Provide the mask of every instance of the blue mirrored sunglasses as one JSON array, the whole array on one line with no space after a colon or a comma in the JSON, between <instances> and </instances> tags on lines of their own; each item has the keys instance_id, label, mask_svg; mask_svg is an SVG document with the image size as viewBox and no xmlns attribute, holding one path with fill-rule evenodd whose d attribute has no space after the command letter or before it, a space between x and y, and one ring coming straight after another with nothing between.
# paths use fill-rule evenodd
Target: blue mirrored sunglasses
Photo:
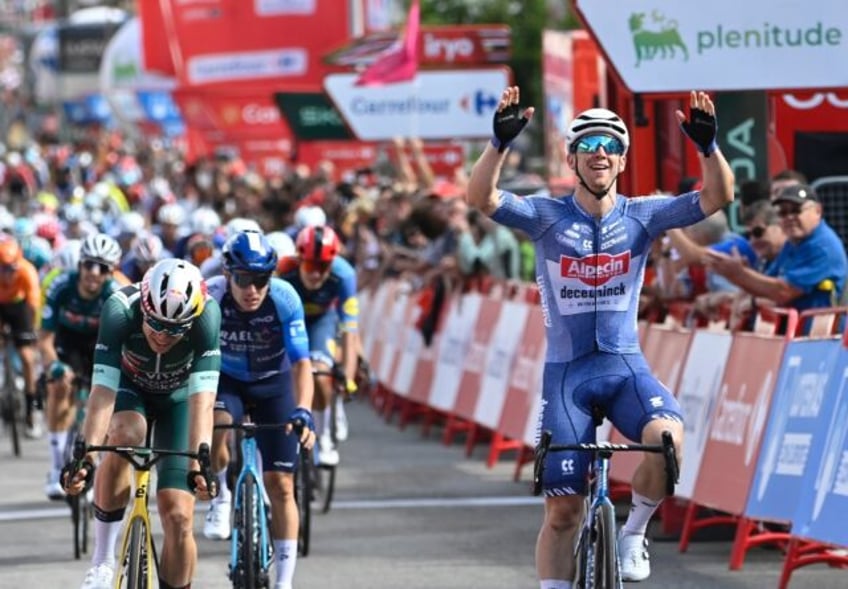
<instances>
[{"instance_id":1,"label":"blue mirrored sunglasses","mask_svg":"<svg viewBox=\"0 0 848 589\"><path fill-rule=\"evenodd\" d=\"M620 155L624 154L625 150L624 146L618 138L608 135L588 135L579 138L574 147L574 151L578 153L596 153L602 146L606 154L611 155Z\"/></svg>"},{"instance_id":2,"label":"blue mirrored sunglasses","mask_svg":"<svg viewBox=\"0 0 848 589\"><path fill-rule=\"evenodd\" d=\"M162 322L151 317L145 317L145 321L149 328L155 332L164 334L175 337L183 335L188 332L191 327L192 323L182 324L174 324Z\"/></svg>"}]
</instances>

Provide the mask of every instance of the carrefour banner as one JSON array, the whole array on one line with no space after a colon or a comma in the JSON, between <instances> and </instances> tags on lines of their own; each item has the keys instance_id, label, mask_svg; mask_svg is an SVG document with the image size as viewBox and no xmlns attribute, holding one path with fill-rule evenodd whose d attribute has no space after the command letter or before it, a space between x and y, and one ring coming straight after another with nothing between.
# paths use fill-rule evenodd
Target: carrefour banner
<instances>
[{"instance_id":1,"label":"carrefour banner","mask_svg":"<svg viewBox=\"0 0 848 589\"><path fill-rule=\"evenodd\" d=\"M841 385L846 356L842 356L842 371L836 371L842 349L840 341L835 340L793 341L787 346L777 383L745 513L750 517L775 521L790 521L795 514L799 499L805 487L813 483L813 471L817 468L820 457L821 445L832 417L837 395L830 393L832 379Z\"/></svg>"},{"instance_id":2,"label":"carrefour banner","mask_svg":"<svg viewBox=\"0 0 848 589\"><path fill-rule=\"evenodd\" d=\"M824 393L830 411L824 411L819 424L821 428L812 439L809 449L809 465L797 509L792 520L793 534L803 537L844 546L848 546L848 451L848 364L848 351L843 348L840 352L837 363Z\"/></svg>"},{"instance_id":3,"label":"carrefour banner","mask_svg":"<svg viewBox=\"0 0 848 589\"><path fill-rule=\"evenodd\" d=\"M692 89L723 90L842 87L848 85L848 68L838 65L848 62L848 13L843 2L794 2L713 0L707 9L700 3L675 0L577 0L578 11L599 42L630 90L637 92L687 91Z\"/></svg>"}]
</instances>

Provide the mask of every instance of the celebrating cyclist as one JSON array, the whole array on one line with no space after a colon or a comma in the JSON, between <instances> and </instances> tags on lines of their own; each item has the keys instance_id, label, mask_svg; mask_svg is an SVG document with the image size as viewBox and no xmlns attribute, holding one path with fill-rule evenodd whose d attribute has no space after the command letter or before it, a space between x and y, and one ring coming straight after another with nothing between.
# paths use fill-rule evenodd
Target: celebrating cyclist
<instances>
[{"instance_id":1,"label":"celebrating cyclist","mask_svg":"<svg viewBox=\"0 0 848 589\"><path fill-rule=\"evenodd\" d=\"M340 356L342 370L345 376L347 392L353 394L356 390L355 377L357 365L358 339L357 333L358 317L358 304L355 269L339 254L340 241L333 229L325 225L304 227L296 237L297 260L281 274L282 278L292 284L303 302L312 361L317 372L331 371ZM342 413L341 399L333 400L333 387L329 377L317 378L317 394L314 406L316 410L316 432L319 437L319 463L332 466L339 463L339 455L328 425L331 413L330 402L337 402L337 415ZM337 356L336 335L341 330L341 354Z\"/></svg>"},{"instance_id":2,"label":"celebrating cyclist","mask_svg":"<svg viewBox=\"0 0 848 589\"><path fill-rule=\"evenodd\" d=\"M683 433L681 409L671 392L654 377L641 352L636 327L638 299L651 241L667 229L694 224L733 200L733 174L716 144L715 108L711 99L703 92L691 92L689 118L681 111L675 113L684 133L698 146L703 189L674 197L627 198L617 193L617 177L625 169L630 139L625 123L612 111L596 108L583 112L572 121L566 133L567 161L579 180L573 194L557 198L538 196L523 197L495 188L509 146L533 115L534 108L521 109L519 87L504 89L494 119L494 137L474 166L468 188L468 202L502 224L522 230L532 239L536 253L536 269L548 341L540 420L541 429L552 430L555 445L595 441L594 413L601 410L624 435L637 442L659 445L663 430L671 431L679 454ZM570 589L574 571L572 559L574 537L581 520L590 456L576 452L547 457L544 481L545 513L536 548L536 563L541 589ZM619 539L623 580L638 581L650 575L645 533L649 521L665 493L664 457L646 454L632 480L632 507Z\"/></svg>"},{"instance_id":3,"label":"celebrating cyclist","mask_svg":"<svg viewBox=\"0 0 848 589\"><path fill-rule=\"evenodd\" d=\"M35 327L35 318L41 303L41 293L38 274L35 266L25 259L22 248L14 237L0 232L0 321L8 326L13 341L21 360L26 401L26 436L30 438L40 438L43 434L43 417L41 400L36 393L36 368L35 345L37 338Z\"/></svg>"},{"instance_id":4,"label":"celebrating cyclist","mask_svg":"<svg viewBox=\"0 0 848 589\"><path fill-rule=\"evenodd\" d=\"M203 443L211 443L214 401L220 370L220 308L208 295L198 269L186 261L166 258L150 268L141 281L115 292L104 305L95 352L91 393L86 406L83 436L87 444L102 444L108 435L110 445L143 446L149 421L155 421L153 444L157 449L195 450ZM156 501L164 533L159 569L161 589L189 588L198 557L193 532L194 499L187 480L189 471L198 471L198 462L168 456L159 463ZM90 567L81 589L110 589L115 567L115 549L130 491L130 466L116 454L105 453L94 477L95 543ZM93 473L95 457L89 454L71 482L65 478L65 492L80 494ZM195 494L204 500L209 494L203 476L194 476Z\"/></svg>"},{"instance_id":5,"label":"celebrating cyclist","mask_svg":"<svg viewBox=\"0 0 848 589\"><path fill-rule=\"evenodd\" d=\"M112 277L112 272L121 259L121 249L115 240L104 234L96 234L85 239L80 246L78 267L63 272L50 283L43 311L39 346L46 379L46 417L51 460L45 491L49 499L61 499L64 495L59 474L64 465L67 434L75 418L75 396L77 385L89 383L101 311L106 301L120 286Z\"/></svg>"},{"instance_id":6,"label":"celebrating cyclist","mask_svg":"<svg viewBox=\"0 0 848 589\"><path fill-rule=\"evenodd\" d=\"M271 526L276 564L276 589L291 589L296 561L299 520L294 491L294 470L298 462L298 441L310 449L315 441L311 411L314 385L302 303L291 285L271 276L277 264L277 255L267 238L257 231L245 231L234 235L225 243L222 252L224 275L209 279L209 294L220 303L222 314L221 343L222 364L215 409L215 424L239 423L247 412L256 424L276 424L300 420L305 426L299 438L285 431L264 429L257 432L257 443L261 454L264 483L271 503ZM218 476L221 493L212 503L203 530L207 538L224 539L230 536L231 495L226 484L227 465L229 461L226 431L219 431L213 437L212 464Z\"/></svg>"}]
</instances>

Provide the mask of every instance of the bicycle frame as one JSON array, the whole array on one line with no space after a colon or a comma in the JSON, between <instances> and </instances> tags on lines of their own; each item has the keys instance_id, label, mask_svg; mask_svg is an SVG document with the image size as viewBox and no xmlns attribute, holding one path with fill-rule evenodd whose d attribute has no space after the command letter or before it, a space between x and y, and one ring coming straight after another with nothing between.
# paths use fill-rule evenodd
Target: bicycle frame
<instances>
[{"instance_id":1,"label":"bicycle frame","mask_svg":"<svg viewBox=\"0 0 848 589\"><path fill-rule=\"evenodd\" d=\"M140 521L147 533L144 534L144 545L141 550L144 557L142 564L143 570L147 572L145 585L147 589L156 589L158 585L158 561L154 544L148 506L148 495L150 479L150 470L134 469L134 478L132 508L123 531L123 536L118 560L119 568L116 572L114 589L121 589L127 570L123 565L131 556L131 546L133 522ZM156 575L151 574L155 569Z\"/></svg>"},{"instance_id":2,"label":"bicycle frame","mask_svg":"<svg viewBox=\"0 0 848 589\"><path fill-rule=\"evenodd\" d=\"M267 572L270 568L272 553L267 520L266 506L263 498L265 494L262 476L258 467L258 452L257 443L253 433L246 430L241 440L242 467L236 480L234 492L233 504L235 512L244 509L244 482L247 476L251 474L256 484L256 504L258 520L256 524L259 528L259 544L260 570ZM239 526L234 526L231 537L230 571L234 572L238 566L239 558Z\"/></svg>"},{"instance_id":3,"label":"bicycle frame","mask_svg":"<svg viewBox=\"0 0 848 589\"><path fill-rule=\"evenodd\" d=\"M569 451L589 451L593 453L592 468L590 472L589 493L585 500L586 509L574 551L575 565L575 587L582 589L622 589L614 509L609 492L609 464L613 453L621 451L637 451L663 454L666 465L666 493L671 496L680 475L671 432L662 432L662 445L598 443L583 443L567 445L551 445L552 435L550 431L542 431L535 453L533 491L535 495L541 494L545 458L548 452ZM614 587L598 587L595 577L599 575L603 578L613 577ZM600 555L596 553L596 543L602 543ZM614 569L609 570L610 560ZM600 514L599 520L595 514Z\"/></svg>"}]
</instances>

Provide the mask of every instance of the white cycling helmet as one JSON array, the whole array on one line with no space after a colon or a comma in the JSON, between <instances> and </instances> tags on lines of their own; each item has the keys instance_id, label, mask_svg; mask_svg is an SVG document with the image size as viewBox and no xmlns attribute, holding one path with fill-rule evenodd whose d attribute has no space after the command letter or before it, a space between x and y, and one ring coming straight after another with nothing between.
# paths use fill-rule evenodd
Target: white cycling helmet
<instances>
[{"instance_id":1,"label":"white cycling helmet","mask_svg":"<svg viewBox=\"0 0 848 589\"><path fill-rule=\"evenodd\" d=\"M311 226L319 226L326 225L327 221L326 214L322 208L317 206L305 206L298 209L295 214L294 221L298 229Z\"/></svg>"},{"instance_id":2,"label":"white cycling helmet","mask_svg":"<svg viewBox=\"0 0 848 589\"><path fill-rule=\"evenodd\" d=\"M117 266L121 259L122 255L121 247L115 239L103 233L99 233L86 237L83 241L81 246L80 255L81 260L91 260L105 264L113 268Z\"/></svg>"},{"instance_id":3,"label":"white cycling helmet","mask_svg":"<svg viewBox=\"0 0 848 589\"><path fill-rule=\"evenodd\" d=\"M236 217L227 222L226 227L226 237L227 239L239 233L247 231L252 231L260 233L263 233L262 229L255 220L243 217Z\"/></svg>"},{"instance_id":4,"label":"white cycling helmet","mask_svg":"<svg viewBox=\"0 0 848 589\"><path fill-rule=\"evenodd\" d=\"M118 221L118 236L137 235L143 232L146 226L146 221L143 215L137 211L127 211L121 215Z\"/></svg>"},{"instance_id":5,"label":"white cycling helmet","mask_svg":"<svg viewBox=\"0 0 848 589\"><path fill-rule=\"evenodd\" d=\"M287 233L280 231L276 231L268 234L266 237L272 248L276 251L278 258L292 257L297 255L294 241Z\"/></svg>"},{"instance_id":6,"label":"white cycling helmet","mask_svg":"<svg viewBox=\"0 0 848 589\"><path fill-rule=\"evenodd\" d=\"M59 250L55 253L53 260L53 266L65 270L76 269L80 261L82 241L77 239L72 239L65 242Z\"/></svg>"},{"instance_id":7,"label":"white cycling helmet","mask_svg":"<svg viewBox=\"0 0 848 589\"><path fill-rule=\"evenodd\" d=\"M157 263L145 273L141 283L141 307L144 314L164 323L183 325L191 322L202 313L206 300L206 290L205 283L198 268L189 262L173 258L168 258Z\"/></svg>"},{"instance_id":8,"label":"white cycling helmet","mask_svg":"<svg viewBox=\"0 0 848 589\"><path fill-rule=\"evenodd\" d=\"M603 108L592 108L578 114L571 122L566 132L565 138L567 150L570 154L573 145L577 138L588 134L597 133L612 135L621 141L626 152L631 144L626 126L620 117L610 110Z\"/></svg>"},{"instance_id":9,"label":"white cycling helmet","mask_svg":"<svg viewBox=\"0 0 848 589\"><path fill-rule=\"evenodd\" d=\"M160 208L157 215L157 219L160 224L163 224L179 226L185 221L186 215L182 206L175 203L164 205Z\"/></svg>"},{"instance_id":10,"label":"white cycling helmet","mask_svg":"<svg viewBox=\"0 0 848 589\"><path fill-rule=\"evenodd\" d=\"M198 233L209 236L214 234L221 224L220 217L212 208L202 207L193 211L190 218L191 233Z\"/></svg>"},{"instance_id":11,"label":"white cycling helmet","mask_svg":"<svg viewBox=\"0 0 848 589\"><path fill-rule=\"evenodd\" d=\"M148 232L144 232L138 236L132 247L132 253L136 261L145 264L151 264L160 260L162 256L164 247L162 241L157 235Z\"/></svg>"}]
</instances>

